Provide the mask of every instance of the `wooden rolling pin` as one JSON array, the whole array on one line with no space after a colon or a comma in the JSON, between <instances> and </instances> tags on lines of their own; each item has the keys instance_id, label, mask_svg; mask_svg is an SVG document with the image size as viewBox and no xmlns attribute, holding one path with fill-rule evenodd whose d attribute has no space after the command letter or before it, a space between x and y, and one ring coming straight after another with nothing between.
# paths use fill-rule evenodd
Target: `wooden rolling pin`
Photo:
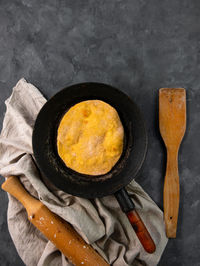
<instances>
[{"instance_id":1,"label":"wooden rolling pin","mask_svg":"<svg viewBox=\"0 0 200 266\"><path fill-rule=\"evenodd\" d=\"M32 197L24 188L17 177L11 176L2 184L2 189L6 191L12 195L20 201L26 209L28 216L29 221L37 227L58 249L75 265L98 266L107 266L109 265L91 246L87 244L75 230L67 223L59 217L53 213L45 206L38 200Z\"/></svg>"},{"instance_id":2,"label":"wooden rolling pin","mask_svg":"<svg viewBox=\"0 0 200 266\"><path fill-rule=\"evenodd\" d=\"M166 230L166 234L168 238L175 238L176 236L178 216L179 206L179 184L178 161L178 153L181 142L185 132L186 126L186 94L185 89L181 88L173 89L165 88L159 89L159 123L161 135L164 141L167 151L167 163L165 179L164 184L164 192L163 196L164 202L164 214Z\"/></svg>"}]
</instances>

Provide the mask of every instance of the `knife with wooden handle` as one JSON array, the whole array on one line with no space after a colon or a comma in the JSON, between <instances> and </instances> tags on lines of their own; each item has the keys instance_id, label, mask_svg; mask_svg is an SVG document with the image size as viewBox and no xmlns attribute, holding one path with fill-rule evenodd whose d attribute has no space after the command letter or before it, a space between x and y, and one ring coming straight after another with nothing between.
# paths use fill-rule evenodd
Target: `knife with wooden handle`
<instances>
[{"instance_id":1,"label":"knife with wooden handle","mask_svg":"<svg viewBox=\"0 0 200 266\"><path fill-rule=\"evenodd\" d=\"M168 238L175 238L176 236L178 216L179 206L179 184L178 161L178 153L181 142L185 132L186 126L186 94L185 89L181 88L163 88L159 90L159 122L160 132L165 144L167 151L167 162L166 173L164 183L164 192L163 196L164 202L164 214L166 230L166 234Z\"/></svg>"},{"instance_id":2,"label":"knife with wooden handle","mask_svg":"<svg viewBox=\"0 0 200 266\"><path fill-rule=\"evenodd\" d=\"M99 266L107 266L109 265L91 246L87 244L75 230L67 223L59 217L53 213L44 205L38 200L31 196L24 188L17 177L11 176L2 184L2 189L6 191L19 200L23 204L26 209L28 216L29 221L39 229L74 265Z\"/></svg>"}]
</instances>

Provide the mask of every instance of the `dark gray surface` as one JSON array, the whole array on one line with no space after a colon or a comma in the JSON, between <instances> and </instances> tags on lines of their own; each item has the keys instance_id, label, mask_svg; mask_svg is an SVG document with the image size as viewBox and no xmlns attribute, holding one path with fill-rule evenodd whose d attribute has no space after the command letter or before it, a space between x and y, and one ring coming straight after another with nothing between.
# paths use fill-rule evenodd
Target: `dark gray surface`
<instances>
[{"instance_id":1,"label":"dark gray surface","mask_svg":"<svg viewBox=\"0 0 200 266\"><path fill-rule=\"evenodd\" d=\"M149 135L149 150L143 171L137 180L162 209L162 194L165 159L165 150L159 134L158 125L158 87L187 87L187 132L181 147L179 160L180 166L180 184L181 188L179 220L177 238L170 240L159 264L161 266L195 266L200 265L200 196L200 150L199 125L200 117L200 1L184 0L180 1L140 0L119 1L115 0L101 1L72 0L64 1L47 0L43 1L17 0L10 1L0 0L0 105L1 125L5 110L4 101L10 94L13 87L20 78L24 77L39 88L48 98L60 89L70 84L79 82L94 81L104 82L116 86L132 97L141 108L146 121ZM23 265L19 258L8 234L6 220L7 198L6 194L0 190L1 209L0 214L0 265Z\"/></svg>"}]
</instances>

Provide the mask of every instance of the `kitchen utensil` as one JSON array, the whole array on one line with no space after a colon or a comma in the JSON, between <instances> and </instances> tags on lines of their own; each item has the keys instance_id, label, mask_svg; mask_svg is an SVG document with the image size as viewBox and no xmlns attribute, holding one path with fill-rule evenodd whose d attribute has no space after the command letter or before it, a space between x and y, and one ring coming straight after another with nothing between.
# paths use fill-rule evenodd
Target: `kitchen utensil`
<instances>
[{"instance_id":1,"label":"kitchen utensil","mask_svg":"<svg viewBox=\"0 0 200 266\"><path fill-rule=\"evenodd\" d=\"M87 244L75 230L67 223L59 217L53 213L45 206L41 202L30 195L24 188L17 177L11 176L2 184L2 189L6 191L19 200L27 210L28 217L29 221L39 229L74 265L100 266L107 266L109 265L91 246Z\"/></svg>"},{"instance_id":2,"label":"kitchen utensil","mask_svg":"<svg viewBox=\"0 0 200 266\"><path fill-rule=\"evenodd\" d=\"M84 83L71 86L60 91L47 102L41 110L36 120L33 133L33 149L35 158L38 165L43 174L57 187L62 190L73 195L89 199L106 196L114 193L122 209L126 214L134 229L142 245L147 252L152 253L155 251L155 245L145 226L135 209L134 204L128 195L124 187L129 184L131 180L137 176L141 168L145 158L147 147L147 136L143 120L140 112L136 104L132 102L130 98L122 92L108 85L100 83ZM116 109L119 115L123 125L125 133L123 154L117 164L112 168L110 172L104 175L96 176L89 176L78 173L68 168L58 156L56 144L57 133L57 129L61 119L67 110L72 106L79 102L94 99L105 101Z\"/></svg>"},{"instance_id":3,"label":"kitchen utensil","mask_svg":"<svg viewBox=\"0 0 200 266\"><path fill-rule=\"evenodd\" d=\"M161 135L164 141L167 151L167 165L165 178L164 185L164 213L167 237L172 238L176 237L177 226L179 205L179 185L178 162L178 153L181 142L185 132L186 126L186 94L185 89L181 88L174 89L167 88L163 88L159 90L159 123Z\"/></svg>"}]
</instances>

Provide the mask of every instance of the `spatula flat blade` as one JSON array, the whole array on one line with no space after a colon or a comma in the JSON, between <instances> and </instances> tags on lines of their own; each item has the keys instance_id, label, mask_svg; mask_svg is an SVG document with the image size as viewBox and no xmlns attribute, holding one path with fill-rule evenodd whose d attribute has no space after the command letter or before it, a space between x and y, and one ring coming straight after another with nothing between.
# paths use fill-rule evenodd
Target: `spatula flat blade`
<instances>
[{"instance_id":1,"label":"spatula flat blade","mask_svg":"<svg viewBox=\"0 0 200 266\"><path fill-rule=\"evenodd\" d=\"M172 146L176 145L178 148L180 144L185 132L186 126L186 93L184 88L163 88L159 90L159 122L160 130L161 134L166 146Z\"/></svg>"}]
</instances>

